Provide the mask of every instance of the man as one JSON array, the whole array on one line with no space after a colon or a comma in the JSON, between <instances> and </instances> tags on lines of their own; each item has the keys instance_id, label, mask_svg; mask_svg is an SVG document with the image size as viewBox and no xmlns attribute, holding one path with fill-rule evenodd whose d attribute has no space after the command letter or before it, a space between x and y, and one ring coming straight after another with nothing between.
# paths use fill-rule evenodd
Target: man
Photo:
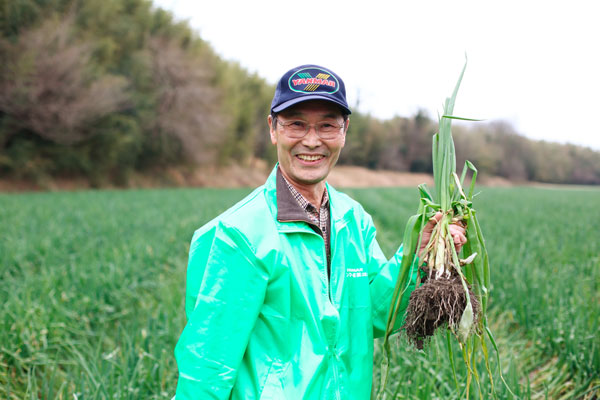
<instances>
[{"instance_id":1,"label":"man","mask_svg":"<svg viewBox=\"0 0 600 400\"><path fill-rule=\"evenodd\" d=\"M368 399L371 391L373 352L373 338L384 335L387 314L402 254L401 248L390 260L386 259L376 240L376 231L371 218L358 203L328 185L325 180L344 146L350 112L342 79L330 70L314 65L303 65L287 72L278 83L268 119L271 141L277 147L278 163L265 183L237 204L195 232L191 245L187 277L186 312L188 321L175 350L179 371L176 399ZM403 300L405 308L416 279L417 269L412 267L410 285ZM464 229L453 227L458 245L465 242Z\"/></svg>"}]
</instances>

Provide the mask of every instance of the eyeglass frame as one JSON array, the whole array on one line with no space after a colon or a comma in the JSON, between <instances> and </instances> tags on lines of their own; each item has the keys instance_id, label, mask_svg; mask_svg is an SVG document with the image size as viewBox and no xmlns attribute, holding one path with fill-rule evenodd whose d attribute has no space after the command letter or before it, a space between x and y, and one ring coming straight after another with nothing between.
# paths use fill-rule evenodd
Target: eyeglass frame
<instances>
[{"instance_id":1,"label":"eyeglass frame","mask_svg":"<svg viewBox=\"0 0 600 400\"><path fill-rule=\"evenodd\" d=\"M286 122L298 122L298 121L306 123L307 127L303 135L301 136L289 136L289 133L285 131L286 125L280 120L278 115L272 115L273 123L278 123L283 128L283 132L289 137L296 139L301 139L305 137L313 126L315 131L315 132L318 137L323 140L332 140L336 139L341 135L340 131L342 131L346 125L347 118L344 116L344 120L340 126L337 133L335 137L327 138L323 138L320 134L317 125L327 121L321 121L313 124L309 124L304 121L300 119L292 119Z\"/></svg>"}]
</instances>

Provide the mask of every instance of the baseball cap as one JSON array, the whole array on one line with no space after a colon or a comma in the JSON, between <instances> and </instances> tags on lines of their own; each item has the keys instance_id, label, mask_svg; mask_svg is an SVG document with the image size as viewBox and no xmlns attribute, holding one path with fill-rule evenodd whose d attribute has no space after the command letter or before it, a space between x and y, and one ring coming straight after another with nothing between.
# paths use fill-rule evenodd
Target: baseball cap
<instances>
[{"instance_id":1,"label":"baseball cap","mask_svg":"<svg viewBox=\"0 0 600 400\"><path fill-rule=\"evenodd\" d=\"M304 101L313 100L324 100L332 102L340 106L347 114L351 114L346 98L345 85L341 78L330 70L317 65L309 64L305 64L294 68L285 73L278 82L272 102L271 107L271 112L279 112L291 106Z\"/></svg>"}]
</instances>

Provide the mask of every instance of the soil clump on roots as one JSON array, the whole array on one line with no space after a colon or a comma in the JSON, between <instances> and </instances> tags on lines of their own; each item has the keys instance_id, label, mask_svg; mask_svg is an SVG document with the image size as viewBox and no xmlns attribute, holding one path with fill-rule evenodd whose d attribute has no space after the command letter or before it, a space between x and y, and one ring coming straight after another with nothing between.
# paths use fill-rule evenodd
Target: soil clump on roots
<instances>
[{"instance_id":1,"label":"soil clump on roots","mask_svg":"<svg viewBox=\"0 0 600 400\"><path fill-rule=\"evenodd\" d=\"M407 309L405 322L403 327L409 339L419 350L423 349L424 344L434 333L439 326L447 326L456 332L465 309L467 300L464 289L458 276L451 276L450 278L442 277L435 279L427 279L425 283L411 293ZM481 308L479 301L469 288L469 292L474 318L474 326L477 326Z\"/></svg>"}]
</instances>

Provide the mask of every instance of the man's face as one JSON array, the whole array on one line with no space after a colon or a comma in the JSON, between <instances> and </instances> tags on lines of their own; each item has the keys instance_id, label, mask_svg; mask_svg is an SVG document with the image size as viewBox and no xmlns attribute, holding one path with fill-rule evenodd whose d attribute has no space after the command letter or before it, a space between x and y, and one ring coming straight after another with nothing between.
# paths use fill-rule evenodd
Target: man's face
<instances>
[{"instance_id":1,"label":"man's face","mask_svg":"<svg viewBox=\"0 0 600 400\"><path fill-rule=\"evenodd\" d=\"M331 169L335 164L345 143L345 138L348 127L348 120L345 124L340 108L328 101L315 100L303 102L288 108L278 114L277 118L280 122L295 121L302 121L309 124L317 124L323 122L333 122L344 126L336 138L324 140L317 135L314 126L311 126L307 134L301 138L291 138L287 136L283 127L278 122L273 126L271 115L269 119L271 142L277 146L278 161L283 174L290 182L300 186L307 186L314 185L325 180Z\"/></svg>"}]
</instances>

